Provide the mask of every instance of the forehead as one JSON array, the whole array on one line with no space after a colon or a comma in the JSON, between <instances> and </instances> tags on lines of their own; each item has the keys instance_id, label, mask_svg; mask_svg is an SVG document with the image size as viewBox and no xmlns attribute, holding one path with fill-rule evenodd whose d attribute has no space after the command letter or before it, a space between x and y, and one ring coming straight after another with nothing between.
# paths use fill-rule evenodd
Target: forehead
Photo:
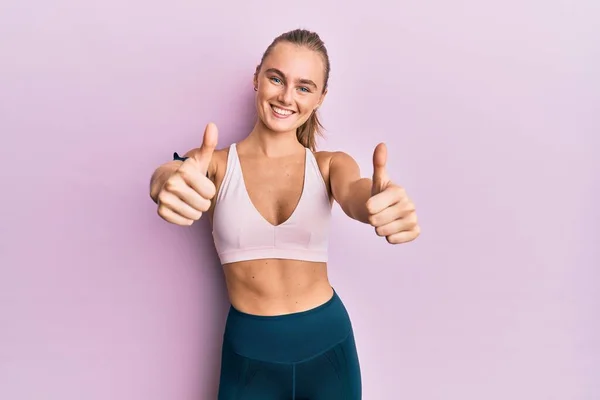
<instances>
[{"instance_id":1,"label":"forehead","mask_svg":"<svg viewBox=\"0 0 600 400\"><path fill-rule=\"evenodd\" d=\"M309 79L315 81L320 87L323 83L324 77L324 63L321 55L317 52L308 48L285 42L281 42L276 45L265 59L263 65L263 71L271 68L275 68L283 72L287 76L292 79Z\"/></svg>"}]
</instances>

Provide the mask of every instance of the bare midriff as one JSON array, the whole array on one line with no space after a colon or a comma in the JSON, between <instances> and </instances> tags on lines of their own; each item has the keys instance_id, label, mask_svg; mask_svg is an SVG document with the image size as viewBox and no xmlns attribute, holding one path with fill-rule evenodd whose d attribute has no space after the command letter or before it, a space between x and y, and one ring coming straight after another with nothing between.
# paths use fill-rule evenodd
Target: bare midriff
<instances>
[{"instance_id":1,"label":"bare midriff","mask_svg":"<svg viewBox=\"0 0 600 400\"><path fill-rule=\"evenodd\" d=\"M309 310L327 302L333 296L333 290L329 282L326 263L276 259L263 259L227 264L223 266L230 302L235 309L248 314L267 316L284 315Z\"/></svg>"},{"instance_id":2,"label":"bare midriff","mask_svg":"<svg viewBox=\"0 0 600 400\"><path fill-rule=\"evenodd\" d=\"M230 263L223 266L229 299L234 308L244 313L265 316L283 315L310 310L323 304L332 298L333 292L328 276L326 263L284 259L262 259ZM304 177L305 149L301 148L293 157L286 157L273 160L244 154L243 145L239 144L238 153L245 175L243 175L249 196L258 213L270 223L276 225L286 220L292 213L301 196ZM212 177L218 190L222 182L227 165L228 150L218 150L214 157L218 172ZM315 154L327 187L329 157L326 153ZM274 175L274 170L280 173Z\"/></svg>"}]
</instances>

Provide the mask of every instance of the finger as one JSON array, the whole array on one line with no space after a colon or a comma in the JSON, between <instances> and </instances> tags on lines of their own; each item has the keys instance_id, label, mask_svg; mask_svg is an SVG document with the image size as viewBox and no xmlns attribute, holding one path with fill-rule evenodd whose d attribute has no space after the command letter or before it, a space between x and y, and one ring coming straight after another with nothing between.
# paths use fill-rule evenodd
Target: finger
<instances>
[{"instance_id":1,"label":"finger","mask_svg":"<svg viewBox=\"0 0 600 400\"><path fill-rule=\"evenodd\" d=\"M182 226L189 226L193 224L194 220L187 218L181 216L165 206L158 206L158 213L161 218L170 223Z\"/></svg>"},{"instance_id":2,"label":"finger","mask_svg":"<svg viewBox=\"0 0 600 400\"><path fill-rule=\"evenodd\" d=\"M202 215L202 211L196 209L187 204L174 194L167 192L161 192L159 196L159 209L161 209L170 215L170 213L166 212L165 209L173 212L186 219L194 220L198 220Z\"/></svg>"},{"instance_id":3,"label":"finger","mask_svg":"<svg viewBox=\"0 0 600 400\"><path fill-rule=\"evenodd\" d=\"M376 228L375 230L378 236L387 236L395 234L400 232L404 232L413 230L417 225L416 215L413 214L409 217L397 219L393 221L382 226Z\"/></svg>"},{"instance_id":4,"label":"finger","mask_svg":"<svg viewBox=\"0 0 600 400\"><path fill-rule=\"evenodd\" d=\"M421 231L418 225L416 227L408 231L404 231L395 233L386 237L386 240L391 244L400 244L409 242L414 240L420 235Z\"/></svg>"},{"instance_id":5,"label":"finger","mask_svg":"<svg viewBox=\"0 0 600 400\"><path fill-rule=\"evenodd\" d=\"M179 184L175 183L172 187L165 187L169 192L182 191L182 186L188 186L205 199L211 200L216 195L216 189L213 182L203 174L198 174L195 168L190 168L186 165L182 165L178 172L182 180L186 183Z\"/></svg>"},{"instance_id":6,"label":"finger","mask_svg":"<svg viewBox=\"0 0 600 400\"><path fill-rule=\"evenodd\" d=\"M387 174L386 170L387 156L387 148L385 143L381 143L376 146L373 155L373 167L372 190L372 195L379 193L384 190L389 180Z\"/></svg>"},{"instance_id":7,"label":"finger","mask_svg":"<svg viewBox=\"0 0 600 400\"><path fill-rule=\"evenodd\" d=\"M207 193L210 189L211 182L206 178L203 178L209 183L207 184L201 185L200 191L189 186L185 185L181 185L169 192L176 196L182 201L194 209L201 212L205 212L209 210L211 203L210 198L201 192ZM212 191L214 194L214 186Z\"/></svg>"},{"instance_id":8,"label":"finger","mask_svg":"<svg viewBox=\"0 0 600 400\"><path fill-rule=\"evenodd\" d=\"M200 150L194 157L199 164L202 174L205 175L208 170L212 156L217 145L218 141L218 129L214 123L208 123L205 129L203 140Z\"/></svg>"},{"instance_id":9,"label":"finger","mask_svg":"<svg viewBox=\"0 0 600 400\"><path fill-rule=\"evenodd\" d=\"M368 220L370 225L374 227L378 227L383 226L400 218L406 215L407 211L402 207L402 203L397 203L389 207L385 208L381 211L377 213L369 215Z\"/></svg>"},{"instance_id":10,"label":"finger","mask_svg":"<svg viewBox=\"0 0 600 400\"><path fill-rule=\"evenodd\" d=\"M385 209L393 206L404 201L406 197L405 190L399 186L393 185L381 192L372 196L372 197L367 200L366 206L368 211L370 215L374 215L380 213Z\"/></svg>"}]
</instances>

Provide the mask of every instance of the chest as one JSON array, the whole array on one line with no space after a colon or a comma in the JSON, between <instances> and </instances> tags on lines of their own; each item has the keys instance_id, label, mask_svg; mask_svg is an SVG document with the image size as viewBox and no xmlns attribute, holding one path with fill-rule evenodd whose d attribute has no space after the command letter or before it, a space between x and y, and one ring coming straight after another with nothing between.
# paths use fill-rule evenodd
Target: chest
<instances>
[{"instance_id":1,"label":"chest","mask_svg":"<svg viewBox=\"0 0 600 400\"><path fill-rule=\"evenodd\" d=\"M290 157L278 159L256 158L240 159L242 174L247 193L255 209L272 225L279 225L291 217L302 197L304 187L306 166L306 157Z\"/></svg>"}]
</instances>

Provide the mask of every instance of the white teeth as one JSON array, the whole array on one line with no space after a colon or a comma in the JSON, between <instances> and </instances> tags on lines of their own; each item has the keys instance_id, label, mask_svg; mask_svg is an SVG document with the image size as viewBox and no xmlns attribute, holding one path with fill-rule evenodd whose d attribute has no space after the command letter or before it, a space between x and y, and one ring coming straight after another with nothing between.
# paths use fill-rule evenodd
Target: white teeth
<instances>
[{"instance_id":1,"label":"white teeth","mask_svg":"<svg viewBox=\"0 0 600 400\"><path fill-rule=\"evenodd\" d=\"M291 115L292 113L292 111L280 109L280 108L273 106L272 105L273 110L278 114L284 116Z\"/></svg>"}]
</instances>

